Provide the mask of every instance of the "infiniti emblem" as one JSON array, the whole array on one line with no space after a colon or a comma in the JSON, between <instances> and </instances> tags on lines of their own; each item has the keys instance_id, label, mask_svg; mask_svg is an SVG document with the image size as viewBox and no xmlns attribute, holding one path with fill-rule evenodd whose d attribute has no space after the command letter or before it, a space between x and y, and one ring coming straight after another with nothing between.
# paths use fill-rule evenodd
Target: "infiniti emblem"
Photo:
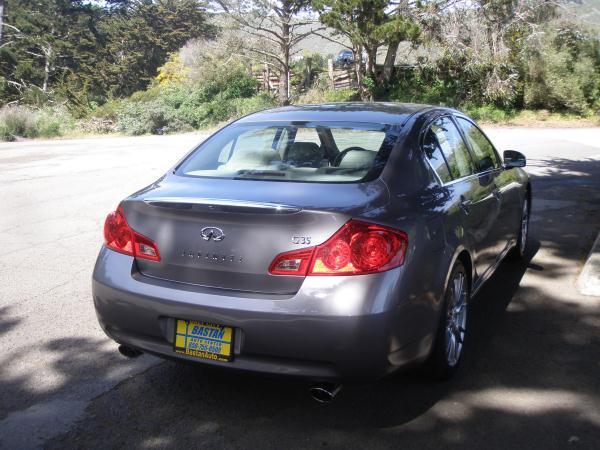
<instances>
[{"instance_id":1,"label":"infiniti emblem","mask_svg":"<svg viewBox=\"0 0 600 450\"><path fill-rule=\"evenodd\" d=\"M222 241L225 237L225 235L223 231L219 228L215 227L204 227L201 231L201 238L207 241L211 240L211 239L216 242Z\"/></svg>"}]
</instances>

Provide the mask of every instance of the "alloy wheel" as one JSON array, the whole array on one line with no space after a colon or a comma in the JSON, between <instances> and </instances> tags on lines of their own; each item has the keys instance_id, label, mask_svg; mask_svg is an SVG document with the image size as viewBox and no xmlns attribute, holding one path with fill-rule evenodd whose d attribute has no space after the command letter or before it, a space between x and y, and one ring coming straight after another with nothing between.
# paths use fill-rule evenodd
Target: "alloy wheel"
<instances>
[{"instance_id":1,"label":"alloy wheel","mask_svg":"<svg viewBox=\"0 0 600 450\"><path fill-rule=\"evenodd\" d=\"M528 233L529 213L529 202L526 200L524 203L521 221L521 226L519 244L519 249L522 255L523 253L524 255L527 242Z\"/></svg>"},{"instance_id":2,"label":"alloy wheel","mask_svg":"<svg viewBox=\"0 0 600 450\"><path fill-rule=\"evenodd\" d=\"M466 329L467 313L467 290L464 273L458 271L452 280L451 289L451 295L447 307L445 335L446 345L446 356L447 362L450 367L454 367L458 362L462 352Z\"/></svg>"}]
</instances>

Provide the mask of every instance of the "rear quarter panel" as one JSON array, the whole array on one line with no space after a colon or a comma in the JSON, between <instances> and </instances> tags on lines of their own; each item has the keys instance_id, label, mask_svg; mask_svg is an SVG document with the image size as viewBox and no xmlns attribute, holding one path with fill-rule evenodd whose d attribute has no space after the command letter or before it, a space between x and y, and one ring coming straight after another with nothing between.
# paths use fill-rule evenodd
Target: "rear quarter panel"
<instances>
[{"instance_id":1,"label":"rear quarter panel","mask_svg":"<svg viewBox=\"0 0 600 450\"><path fill-rule=\"evenodd\" d=\"M450 189L441 187L435 183L423 158L418 143L418 133L422 125L420 120L408 124L402 136L401 143L393 152L382 176L390 192L390 202L384 207L372 210L361 216L367 220L372 220L408 233L409 244L403 268L402 282L397 285L394 295L394 312L392 321L390 362L399 364L407 360L420 360L428 356L438 324L441 303L449 269L459 249L464 249L464 236L458 236L449 242L446 237L447 217L457 210L459 194Z\"/></svg>"}]
</instances>

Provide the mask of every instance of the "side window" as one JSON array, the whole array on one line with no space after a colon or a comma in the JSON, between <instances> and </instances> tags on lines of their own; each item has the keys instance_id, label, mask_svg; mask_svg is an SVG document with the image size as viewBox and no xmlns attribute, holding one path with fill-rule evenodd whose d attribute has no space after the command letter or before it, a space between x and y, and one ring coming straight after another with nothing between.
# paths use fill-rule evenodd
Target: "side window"
<instances>
[{"instance_id":1,"label":"side window","mask_svg":"<svg viewBox=\"0 0 600 450\"><path fill-rule=\"evenodd\" d=\"M450 118L444 117L437 120L431 125L430 130L435 136L443 153L451 173L452 178L456 179L468 176L476 172L474 165L468 150L458 130Z\"/></svg>"},{"instance_id":2,"label":"side window","mask_svg":"<svg viewBox=\"0 0 600 450\"><path fill-rule=\"evenodd\" d=\"M479 129L472 123L462 118L456 118L463 131L466 138L472 149L474 157L481 172L499 167L501 163L491 143Z\"/></svg>"},{"instance_id":3,"label":"side window","mask_svg":"<svg viewBox=\"0 0 600 450\"><path fill-rule=\"evenodd\" d=\"M435 134L429 129L426 134L423 143L423 149L428 160L433 169L444 183L452 181L452 177L451 175L445 159L443 155Z\"/></svg>"}]
</instances>

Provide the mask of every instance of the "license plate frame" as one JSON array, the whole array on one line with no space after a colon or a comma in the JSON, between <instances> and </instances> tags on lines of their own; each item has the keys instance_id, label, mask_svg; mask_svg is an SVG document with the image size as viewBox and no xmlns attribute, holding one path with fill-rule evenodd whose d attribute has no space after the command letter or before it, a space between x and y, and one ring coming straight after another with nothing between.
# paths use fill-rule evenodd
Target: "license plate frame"
<instances>
[{"instance_id":1,"label":"license plate frame","mask_svg":"<svg viewBox=\"0 0 600 450\"><path fill-rule=\"evenodd\" d=\"M232 362L234 355L234 328L210 322L175 318L173 346L173 351L178 354L187 356L202 360L206 360L222 362Z\"/></svg>"}]
</instances>

